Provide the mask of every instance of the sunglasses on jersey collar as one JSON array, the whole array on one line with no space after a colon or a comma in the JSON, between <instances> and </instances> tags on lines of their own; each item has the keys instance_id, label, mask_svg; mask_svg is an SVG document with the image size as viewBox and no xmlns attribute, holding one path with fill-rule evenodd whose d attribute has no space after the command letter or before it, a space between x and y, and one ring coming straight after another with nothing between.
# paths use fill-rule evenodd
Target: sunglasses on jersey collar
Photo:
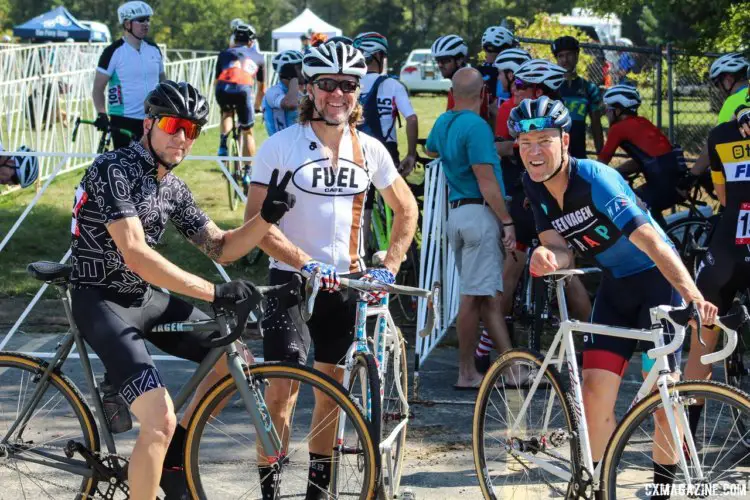
<instances>
[{"instance_id":1,"label":"sunglasses on jersey collar","mask_svg":"<svg viewBox=\"0 0 750 500\"><path fill-rule=\"evenodd\" d=\"M159 116L154 118L156 126L161 130L170 135L174 135L181 129L184 131L186 139L193 140L199 136L201 131L201 126L193 121L183 118L171 116Z\"/></svg>"},{"instance_id":2,"label":"sunglasses on jersey collar","mask_svg":"<svg viewBox=\"0 0 750 500\"><path fill-rule=\"evenodd\" d=\"M359 83L351 80L337 80L329 78L321 78L314 81L313 84L322 90L328 93L333 93L338 87L344 94L354 93L359 87Z\"/></svg>"}]
</instances>

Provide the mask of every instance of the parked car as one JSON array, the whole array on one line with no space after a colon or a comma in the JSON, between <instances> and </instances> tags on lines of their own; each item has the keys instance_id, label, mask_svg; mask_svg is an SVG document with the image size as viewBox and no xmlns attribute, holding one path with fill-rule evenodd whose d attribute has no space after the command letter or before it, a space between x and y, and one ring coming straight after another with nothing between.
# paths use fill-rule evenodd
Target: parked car
<instances>
[{"instance_id":1,"label":"parked car","mask_svg":"<svg viewBox=\"0 0 750 500\"><path fill-rule=\"evenodd\" d=\"M425 92L447 92L451 87L451 83L450 79L443 78L431 53L430 49L416 49L411 51L407 59L400 72L400 81L406 86L410 93Z\"/></svg>"}]
</instances>

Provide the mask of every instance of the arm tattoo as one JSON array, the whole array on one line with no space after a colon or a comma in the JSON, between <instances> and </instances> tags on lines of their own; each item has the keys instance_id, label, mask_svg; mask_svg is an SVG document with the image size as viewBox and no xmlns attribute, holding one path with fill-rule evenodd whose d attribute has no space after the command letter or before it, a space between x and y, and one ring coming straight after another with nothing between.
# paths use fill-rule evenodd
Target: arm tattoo
<instances>
[{"instance_id":1,"label":"arm tattoo","mask_svg":"<svg viewBox=\"0 0 750 500\"><path fill-rule=\"evenodd\" d=\"M213 260L219 260L222 253L225 241L224 238L226 232L222 230L213 222L209 222L207 225L190 238L191 243L201 250L206 255Z\"/></svg>"}]
</instances>

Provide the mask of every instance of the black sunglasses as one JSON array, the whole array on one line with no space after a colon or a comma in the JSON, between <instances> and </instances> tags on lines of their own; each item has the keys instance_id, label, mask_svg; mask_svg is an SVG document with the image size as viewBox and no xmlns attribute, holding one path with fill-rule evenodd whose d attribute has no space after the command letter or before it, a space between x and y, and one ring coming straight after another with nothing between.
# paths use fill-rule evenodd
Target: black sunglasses
<instances>
[{"instance_id":1,"label":"black sunglasses","mask_svg":"<svg viewBox=\"0 0 750 500\"><path fill-rule=\"evenodd\" d=\"M135 18L131 20L134 22L141 23L141 24L150 22L150 17L138 17L140 18Z\"/></svg>"},{"instance_id":2,"label":"black sunglasses","mask_svg":"<svg viewBox=\"0 0 750 500\"><path fill-rule=\"evenodd\" d=\"M337 80L329 78L321 78L314 81L313 84L323 91L330 93L334 92L338 87L345 94L357 92L356 91L359 87L359 83L351 80Z\"/></svg>"},{"instance_id":3,"label":"black sunglasses","mask_svg":"<svg viewBox=\"0 0 750 500\"><path fill-rule=\"evenodd\" d=\"M435 58L436 63L439 64L443 65L449 63L454 60L454 57L450 56L447 56L443 57L439 57Z\"/></svg>"}]
</instances>

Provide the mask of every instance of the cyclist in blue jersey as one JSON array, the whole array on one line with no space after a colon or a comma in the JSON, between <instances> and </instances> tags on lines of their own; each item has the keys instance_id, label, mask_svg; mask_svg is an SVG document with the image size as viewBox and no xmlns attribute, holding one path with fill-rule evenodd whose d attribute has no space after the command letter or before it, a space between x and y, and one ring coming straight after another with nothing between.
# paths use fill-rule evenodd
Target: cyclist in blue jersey
<instances>
[{"instance_id":1,"label":"cyclist in blue jersey","mask_svg":"<svg viewBox=\"0 0 750 500\"><path fill-rule=\"evenodd\" d=\"M590 117L590 123L595 149L598 154L604 145L603 131L601 122L603 109L600 90L596 84L586 80L577 74L576 70L579 58L580 48L578 40L571 36L563 36L555 40L552 45L552 51L559 65L567 70L566 80L559 89L562 99L569 111L572 122L570 134L570 154L577 158L586 158L586 118Z\"/></svg>"},{"instance_id":2,"label":"cyclist in blue jersey","mask_svg":"<svg viewBox=\"0 0 750 500\"><path fill-rule=\"evenodd\" d=\"M297 110L301 96L300 86L303 81L301 70L303 54L295 50L286 50L274 56L272 63L274 70L279 76L279 82L268 90L264 97L262 106L264 123L269 137L297 122Z\"/></svg>"},{"instance_id":3,"label":"cyclist in blue jersey","mask_svg":"<svg viewBox=\"0 0 750 500\"><path fill-rule=\"evenodd\" d=\"M532 255L530 269L533 275L542 275L574 264L573 250L593 257L605 272L592 311L592 323L635 328L650 328L649 308L660 305L680 305L683 299L694 302L705 324L712 324L718 308L704 299L668 239L620 175L613 169L593 160L579 160L569 155L571 117L563 103L543 96L535 100L525 99L513 110L508 121L509 131L519 142L519 152L526 171L523 183L533 211L541 244ZM587 334L584 338L583 371L583 393L586 418L590 431L593 458L597 464L615 427L614 407L622 378L637 342L633 340ZM669 430L664 412L657 412L653 452L654 484L671 484L678 458L667 451ZM679 378L679 351L669 357L674 379ZM650 368L650 359L645 357L643 367L644 376Z\"/></svg>"}]
</instances>

